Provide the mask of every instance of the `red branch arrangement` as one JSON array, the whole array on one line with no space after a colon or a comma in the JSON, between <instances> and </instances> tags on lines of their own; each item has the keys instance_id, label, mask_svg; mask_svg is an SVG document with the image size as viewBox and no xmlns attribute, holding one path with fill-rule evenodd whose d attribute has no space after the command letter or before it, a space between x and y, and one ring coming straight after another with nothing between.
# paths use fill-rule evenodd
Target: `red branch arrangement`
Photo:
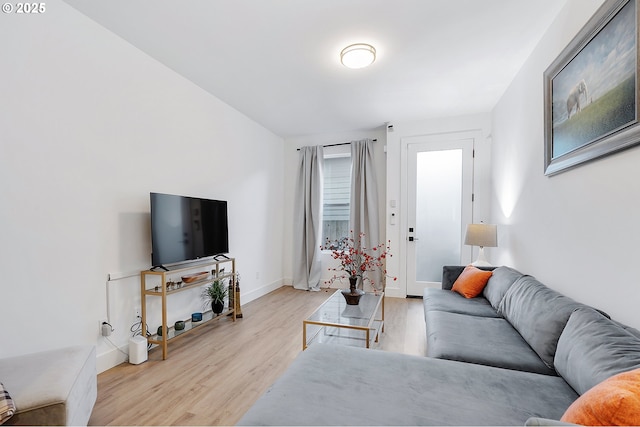
<instances>
[{"instance_id":1,"label":"red branch arrangement","mask_svg":"<svg viewBox=\"0 0 640 427\"><path fill-rule=\"evenodd\" d=\"M322 249L327 250L332 250L332 258L340 261L340 267L335 267L329 268L330 271L341 272L335 274L325 283L330 284L337 280L342 280L342 278L357 277L361 277L361 283L368 281L374 289L379 290L375 281L375 274L368 275L364 273L378 271L382 273L382 281L385 277L389 277L396 281L398 277L393 277L387 274L385 267L385 261L387 257L392 257L390 250L390 240L385 244L380 244L368 249L361 244L365 233L360 233L357 240L353 237L353 230L350 235L352 236L341 241L337 249L335 243L328 240Z\"/></svg>"}]
</instances>

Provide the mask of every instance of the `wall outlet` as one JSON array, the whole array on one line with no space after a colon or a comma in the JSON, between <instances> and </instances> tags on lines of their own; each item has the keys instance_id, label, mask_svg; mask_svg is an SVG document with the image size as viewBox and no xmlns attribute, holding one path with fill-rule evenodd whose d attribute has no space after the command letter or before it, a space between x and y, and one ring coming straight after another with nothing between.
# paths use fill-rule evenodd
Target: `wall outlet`
<instances>
[{"instance_id":1,"label":"wall outlet","mask_svg":"<svg viewBox=\"0 0 640 427\"><path fill-rule=\"evenodd\" d=\"M134 309L134 316L136 319L141 318L141 308L139 306L135 306Z\"/></svg>"},{"instance_id":2,"label":"wall outlet","mask_svg":"<svg viewBox=\"0 0 640 427\"><path fill-rule=\"evenodd\" d=\"M107 320L101 320L99 323L99 332L101 336L110 336L113 331L113 327L109 324Z\"/></svg>"}]
</instances>

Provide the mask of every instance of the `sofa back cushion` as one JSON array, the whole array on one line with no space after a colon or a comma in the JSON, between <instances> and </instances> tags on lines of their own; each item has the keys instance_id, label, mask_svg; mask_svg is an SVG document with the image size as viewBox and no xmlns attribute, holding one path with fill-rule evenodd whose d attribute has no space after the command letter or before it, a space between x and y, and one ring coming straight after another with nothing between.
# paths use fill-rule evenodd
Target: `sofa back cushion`
<instances>
[{"instance_id":1,"label":"sofa back cushion","mask_svg":"<svg viewBox=\"0 0 640 427\"><path fill-rule=\"evenodd\" d=\"M516 270L505 266L501 266L493 270L493 275L492 275L483 291L483 295L490 303L494 309L498 309L499 305L510 286L518 279L524 275Z\"/></svg>"},{"instance_id":2,"label":"sofa back cushion","mask_svg":"<svg viewBox=\"0 0 640 427\"><path fill-rule=\"evenodd\" d=\"M575 309L559 339L555 359L555 366L556 370L574 390L581 394L614 375L640 367L640 338L626 330L619 324L603 316L595 310L588 307Z\"/></svg>"},{"instance_id":3,"label":"sofa back cushion","mask_svg":"<svg viewBox=\"0 0 640 427\"><path fill-rule=\"evenodd\" d=\"M540 357L546 365L552 369L558 340L571 314L576 308L585 306L557 292L548 288L531 276L522 276L507 290L499 306L498 313L509 321L525 340Z\"/></svg>"},{"instance_id":4,"label":"sofa back cushion","mask_svg":"<svg viewBox=\"0 0 640 427\"><path fill-rule=\"evenodd\" d=\"M639 338L640 338L640 331L627 325L625 325L621 323L614 320L612 321L621 327L626 331Z\"/></svg>"}]
</instances>

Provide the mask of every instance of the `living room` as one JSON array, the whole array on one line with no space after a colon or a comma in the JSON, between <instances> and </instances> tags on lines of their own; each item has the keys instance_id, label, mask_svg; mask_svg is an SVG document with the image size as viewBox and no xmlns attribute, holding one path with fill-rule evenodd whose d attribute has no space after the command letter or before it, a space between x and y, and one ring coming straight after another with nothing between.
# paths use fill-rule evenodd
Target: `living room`
<instances>
[{"instance_id":1,"label":"living room","mask_svg":"<svg viewBox=\"0 0 640 427\"><path fill-rule=\"evenodd\" d=\"M293 267L291 217L297 147L367 138L375 139L381 219L390 216L389 200L403 200L402 175L403 137L474 130L478 132L477 208L473 219L498 224L499 247L487 249L491 264L511 266L534 276L563 294L606 311L612 318L640 329L637 307L640 291L635 282L634 255L640 180L636 179L640 150L637 146L590 162L554 176L544 176L544 102L543 73L604 2L600 0L567 0L491 111L394 122L393 133L383 124L368 130L326 131L311 135L283 137L252 120L64 2L50 1L43 16L3 15L0 30L4 43L1 122L4 134L0 159L3 230L2 261L2 320L5 325L0 357L9 357L81 343L96 345L99 373L127 360L118 348L125 349L140 298L139 271L150 266L149 192L158 191L228 200L230 219L230 251L238 261L243 304L291 283ZM382 227L397 254L386 267L399 280L388 288L389 297L404 297L402 259L406 232L386 221ZM108 318L114 329L110 342L99 335L99 323Z\"/></svg>"}]
</instances>

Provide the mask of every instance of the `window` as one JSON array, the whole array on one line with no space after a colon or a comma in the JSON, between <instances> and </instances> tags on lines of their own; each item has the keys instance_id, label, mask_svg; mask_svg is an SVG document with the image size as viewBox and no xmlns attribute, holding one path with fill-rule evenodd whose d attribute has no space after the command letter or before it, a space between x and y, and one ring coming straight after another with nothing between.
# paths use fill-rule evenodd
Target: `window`
<instances>
[{"instance_id":1,"label":"window","mask_svg":"<svg viewBox=\"0 0 640 427\"><path fill-rule=\"evenodd\" d=\"M349 236L350 197L351 167L351 159L350 154L337 154L333 155L329 154L324 156L323 209L323 229L322 238L323 246L327 249L335 249L340 248L342 244Z\"/></svg>"}]
</instances>

